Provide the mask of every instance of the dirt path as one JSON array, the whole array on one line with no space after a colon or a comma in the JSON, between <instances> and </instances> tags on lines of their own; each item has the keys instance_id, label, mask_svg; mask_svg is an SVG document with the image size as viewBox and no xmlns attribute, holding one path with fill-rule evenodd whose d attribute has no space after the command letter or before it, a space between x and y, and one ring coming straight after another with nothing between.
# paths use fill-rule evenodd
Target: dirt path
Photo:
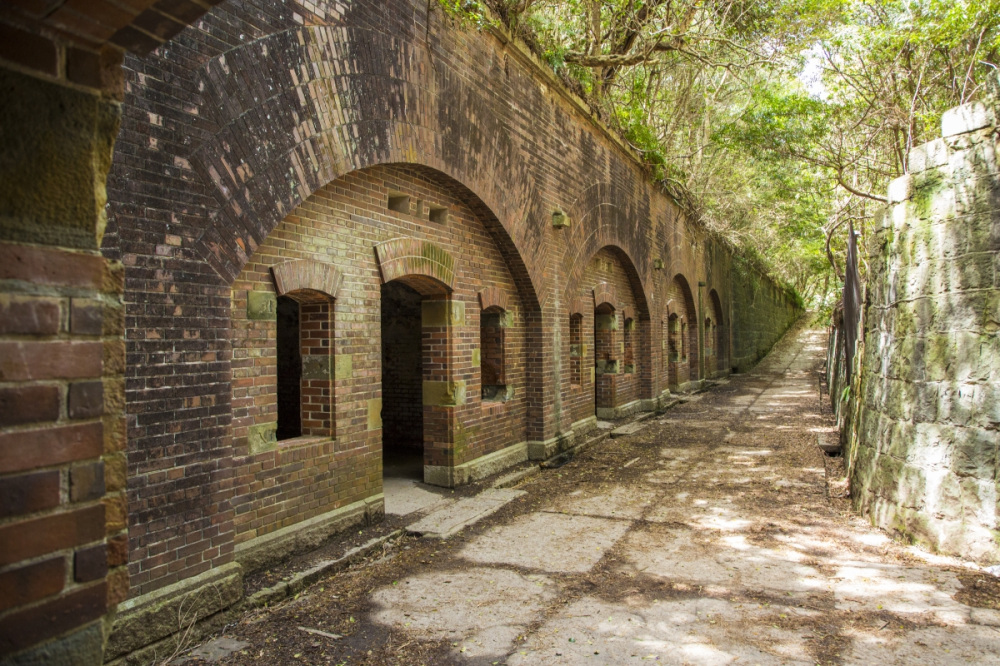
<instances>
[{"instance_id":1,"label":"dirt path","mask_svg":"<svg viewBox=\"0 0 1000 666\"><path fill-rule=\"evenodd\" d=\"M757 368L650 420L636 435L606 441L557 470L546 471L519 487L527 492L498 513L446 541L406 538L388 545L377 557L320 583L278 607L249 613L225 634L248 644L220 664L617 664L646 661L669 664L1000 664L1000 613L997 609L997 579L900 545L851 514L845 499L828 497L824 457L816 445L817 433L830 428L829 414L818 397L815 377L826 345L821 332L798 327Z\"/></svg>"}]
</instances>

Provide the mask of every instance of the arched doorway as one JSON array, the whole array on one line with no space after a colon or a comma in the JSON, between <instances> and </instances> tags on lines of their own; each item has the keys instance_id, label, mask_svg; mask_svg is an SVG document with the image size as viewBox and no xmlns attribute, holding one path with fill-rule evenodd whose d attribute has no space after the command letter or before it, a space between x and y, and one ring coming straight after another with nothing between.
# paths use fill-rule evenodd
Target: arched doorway
<instances>
[{"instance_id":1,"label":"arched doorway","mask_svg":"<svg viewBox=\"0 0 1000 666\"><path fill-rule=\"evenodd\" d=\"M425 434L423 396L424 368L430 354L423 337L422 312L425 295L408 284L404 278L385 283L381 287L381 369L382 403L381 408L383 477L395 477L423 479Z\"/></svg>"},{"instance_id":2,"label":"arched doorway","mask_svg":"<svg viewBox=\"0 0 1000 666\"><path fill-rule=\"evenodd\" d=\"M615 376L619 373L621 362L621 348L617 343L618 319L615 307L607 301L596 304L594 315L594 351L595 355L594 366L595 379L594 386L594 397L595 413L600 419L607 410L613 410L616 405L617 382Z\"/></svg>"},{"instance_id":3,"label":"arched doorway","mask_svg":"<svg viewBox=\"0 0 1000 666\"><path fill-rule=\"evenodd\" d=\"M698 321L692 293L687 280L682 274L677 274L673 279L668 289L667 298L668 321L667 340L667 380L669 389L683 390L693 382L699 379Z\"/></svg>"}]
</instances>

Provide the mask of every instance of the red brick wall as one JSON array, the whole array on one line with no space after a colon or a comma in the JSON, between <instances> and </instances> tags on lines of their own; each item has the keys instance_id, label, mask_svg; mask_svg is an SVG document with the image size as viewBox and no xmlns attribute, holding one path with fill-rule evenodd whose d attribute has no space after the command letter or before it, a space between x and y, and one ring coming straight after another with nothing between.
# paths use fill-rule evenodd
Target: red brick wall
<instances>
[{"instance_id":1,"label":"red brick wall","mask_svg":"<svg viewBox=\"0 0 1000 666\"><path fill-rule=\"evenodd\" d=\"M636 372L614 378L616 403L658 396L666 382L659 328L670 280L677 274L729 294L731 256L702 230L685 220L629 152L514 43L454 26L423 0L357 0L346 7L293 2L277 6L263 0L233 0L179 35L167 50L125 63L128 94L110 187L112 201L104 252L125 263L129 366L127 371L132 571L135 594L143 594L231 557L233 542L378 492L381 431L369 428L369 401L380 398L380 270L373 247L396 237L427 240L457 260L451 300L464 305L465 321L437 332L449 380L466 382L466 404L424 410L429 464L460 464L518 441L546 441L594 412L593 302L580 311L586 352L579 389L572 384L568 325L572 302L585 296L599 275L585 273L605 247L615 260L605 276L636 321ZM336 442L303 443L249 455L250 428L273 421L274 388L271 328L245 319L247 290L273 290L268 268L275 262L305 256L335 264L345 277L333 308L334 357L352 357L350 372L334 380ZM478 292L500 285L513 303L505 340L505 371L514 399L485 405L480 400L480 371L472 352L480 346ZM698 312L691 313L689 374L697 362ZM389 193L409 195L409 212L387 210ZM447 222L431 221L428 206L448 206ZM568 229L550 224L557 207L572 220Z\"/></svg>"},{"instance_id":2,"label":"red brick wall","mask_svg":"<svg viewBox=\"0 0 1000 666\"><path fill-rule=\"evenodd\" d=\"M125 471L122 405L123 323L120 299L122 271L95 253L0 242L0 345L0 655L20 650L102 617L109 606L122 601L127 590L125 574Z\"/></svg>"},{"instance_id":3,"label":"red brick wall","mask_svg":"<svg viewBox=\"0 0 1000 666\"><path fill-rule=\"evenodd\" d=\"M586 264L574 297L588 309L582 313L582 339L587 351L582 360L582 384L575 386L567 375L563 383L563 404L573 422L595 415L595 407L613 407L623 405L639 398L641 362L637 362L633 372L626 373L622 362L624 354L624 313L636 313L637 301L621 253L605 248L598 251ZM594 321L598 311L607 313L610 304L618 324L616 330L598 331ZM610 359L617 362L617 372L612 374L598 374L595 370L598 359ZM568 329L565 335L564 355L568 366L576 360L571 355L572 336ZM614 303L595 304L594 289L613 294Z\"/></svg>"},{"instance_id":4,"label":"red brick wall","mask_svg":"<svg viewBox=\"0 0 1000 666\"><path fill-rule=\"evenodd\" d=\"M164 41L206 10L184 0L151 10L152 0L111 8L103 3L56 2L14 2L0 6L0 73L7 96L0 111L0 137L4 154L0 164L0 414L0 659L51 641L71 641L74 660L99 662L103 638L102 621L128 593L125 482L124 361L123 268L98 253L104 226L105 183L123 98L122 58L125 48L142 53ZM22 656L26 662L45 660L51 651Z\"/></svg>"},{"instance_id":5,"label":"red brick wall","mask_svg":"<svg viewBox=\"0 0 1000 666\"><path fill-rule=\"evenodd\" d=\"M459 379L466 381L466 403L456 408L423 408L426 464L458 464L525 440L525 377L524 325L516 285L502 256L476 212L466 202L467 195L426 169L379 167L352 173L319 190L286 218L257 250L233 285L232 320L234 396L233 429L236 458L236 540L241 541L380 492L382 431L368 429L367 400L381 397L383 413L394 408L390 401L402 400L405 406L399 420L423 402L412 386L393 385L387 394L381 391L382 365L382 278L372 247L380 242L406 235L424 238L453 253L461 286L450 297L465 304L466 323L446 328L420 328L420 301L409 304L423 344L422 375L425 380ZM249 319L247 311L247 291L274 292L271 266L294 258L332 262L345 278L333 305L333 358L351 356L351 374L335 379L336 443L278 442L277 450L249 456L250 428L274 422L277 406L275 322ZM503 290L510 304L512 325L505 330L505 380L515 388L515 396L505 403L481 403L479 366L473 364L473 350L480 346L478 291L489 285ZM411 206L408 214L388 209L387 201L390 191L410 195ZM448 220L442 224L428 221L429 205L448 208ZM392 423L392 438L404 424ZM302 305L303 327L307 325L306 305ZM304 445L301 456L291 452Z\"/></svg>"}]
</instances>

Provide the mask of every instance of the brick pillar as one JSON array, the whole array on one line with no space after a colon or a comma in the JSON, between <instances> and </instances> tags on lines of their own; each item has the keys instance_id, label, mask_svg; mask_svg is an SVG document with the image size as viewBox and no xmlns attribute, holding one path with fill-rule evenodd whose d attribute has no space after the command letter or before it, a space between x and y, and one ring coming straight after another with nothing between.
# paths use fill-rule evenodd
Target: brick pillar
<instances>
[{"instance_id":1,"label":"brick pillar","mask_svg":"<svg viewBox=\"0 0 1000 666\"><path fill-rule=\"evenodd\" d=\"M333 370L334 364L332 303L327 300L316 302L303 302L300 306L300 351L303 363L301 390L301 434L329 437L335 436L333 413Z\"/></svg>"},{"instance_id":2,"label":"brick pillar","mask_svg":"<svg viewBox=\"0 0 1000 666\"><path fill-rule=\"evenodd\" d=\"M452 467L455 463L454 438L456 419L456 408L464 404L466 399L466 382L454 378L453 370L455 351L453 347L453 326L465 326L465 312L464 303L451 300L450 295L425 296L422 305L422 357L423 393L424 465L438 467Z\"/></svg>"},{"instance_id":3,"label":"brick pillar","mask_svg":"<svg viewBox=\"0 0 1000 666\"><path fill-rule=\"evenodd\" d=\"M123 274L121 265L103 258L99 249L105 223L105 183L120 115L122 52L112 47L77 48L66 34L47 31L25 16L14 19L6 7L0 18L0 87L5 93L0 108L0 316L0 663L99 664L103 661L103 621L128 592L125 484Z\"/></svg>"}]
</instances>

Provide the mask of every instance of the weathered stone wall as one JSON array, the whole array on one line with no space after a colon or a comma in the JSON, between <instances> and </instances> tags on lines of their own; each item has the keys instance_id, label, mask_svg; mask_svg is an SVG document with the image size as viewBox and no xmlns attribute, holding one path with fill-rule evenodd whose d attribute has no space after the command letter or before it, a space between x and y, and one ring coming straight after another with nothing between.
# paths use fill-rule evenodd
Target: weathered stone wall
<instances>
[{"instance_id":1,"label":"weathered stone wall","mask_svg":"<svg viewBox=\"0 0 1000 666\"><path fill-rule=\"evenodd\" d=\"M802 312L793 295L741 258L736 257L733 262L732 292L728 302L731 308L731 329L732 341L731 364L733 369L740 372L745 371L766 355L774 344Z\"/></svg>"},{"instance_id":2,"label":"weathered stone wall","mask_svg":"<svg viewBox=\"0 0 1000 666\"><path fill-rule=\"evenodd\" d=\"M941 138L912 150L908 174L889 185L889 206L868 242L870 267L860 382L851 387L858 392L851 409L853 432L848 453L853 502L876 524L941 551L991 563L1000 558L998 511L998 448L1000 444L1000 183L997 164L996 81L985 102L968 104L944 113Z\"/></svg>"}]
</instances>

